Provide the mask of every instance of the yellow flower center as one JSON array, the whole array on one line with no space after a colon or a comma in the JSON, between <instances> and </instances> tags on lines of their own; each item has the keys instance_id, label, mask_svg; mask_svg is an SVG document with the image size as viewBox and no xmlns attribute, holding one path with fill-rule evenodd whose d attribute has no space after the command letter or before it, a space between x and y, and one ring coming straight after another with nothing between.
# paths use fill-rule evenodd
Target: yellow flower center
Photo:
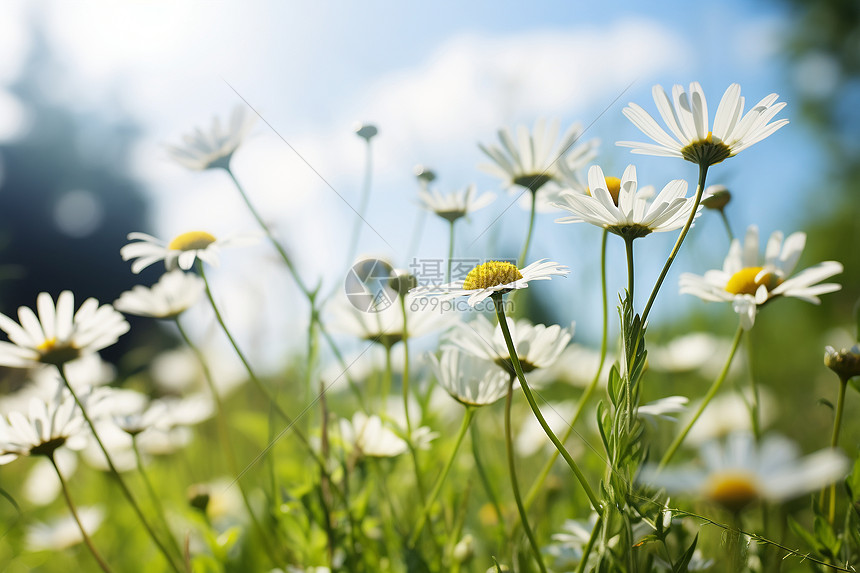
<instances>
[{"instance_id":1,"label":"yellow flower center","mask_svg":"<svg viewBox=\"0 0 860 573\"><path fill-rule=\"evenodd\" d=\"M609 192L615 205L618 205L621 184L621 180L616 177L609 176L605 178L605 182L607 191ZM586 187L586 193L591 196L592 194L590 189Z\"/></svg>"},{"instance_id":2,"label":"yellow flower center","mask_svg":"<svg viewBox=\"0 0 860 573\"><path fill-rule=\"evenodd\" d=\"M515 265L508 262L494 261L489 261L477 266L469 272L464 282L463 288L466 290L485 289L490 287L512 283L523 278L523 276Z\"/></svg>"},{"instance_id":3,"label":"yellow flower center","mask_svg":"<svg viewBox=\"0 0 860 573\"><path fill-rule=\"evenodd\" d=\"M754 295L760 286L764 285L768 291L776 287L782 281L772 273L766 273L761 276L759 276L764 267L747 267L737 272L730 278L725 287L725 290L733 294L743 294Z\"/></svg>"},{"instance_id":4,"label":"yellow flower center","mask_svg":"<svg viewBox=\"0 0 860 573\"><path fill-rule=\"evenodd\" d=\"M760 496L760 489L755 476L741 470L733 470L715 474L709 477L705 487L706 496L711 500L734 512L738 512Z\"/></svg>"},{"instance_id":5,"label":"yellow flower center","mask_svg":"<svg viewBox=\"0 0 860 573\"><path fill-rule=\"evenodd\" d=\"M176 236L168 245L168 249L173 250L187 251L194 250L203 249L216 241L214 236L204 231L191 231Z\"/></svg>"},{"instance_id":6,"label":"yellow flower center","mask_svg":"<svg viewBox=\"0 0 860 573\"><path fill-rule=\"evenodd\" d=\"M40 361L44 363L58 366L75 359L80 356L80 351L71 344L58 344L56 338L50 338L38 345L36 349L40 354Z\"/></svg>"}]
</instances>

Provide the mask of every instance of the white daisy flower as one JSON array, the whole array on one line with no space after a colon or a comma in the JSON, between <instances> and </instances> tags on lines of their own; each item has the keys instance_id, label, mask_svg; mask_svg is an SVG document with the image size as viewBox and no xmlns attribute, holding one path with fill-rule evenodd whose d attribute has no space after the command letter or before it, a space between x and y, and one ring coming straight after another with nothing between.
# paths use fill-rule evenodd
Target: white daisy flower
<instances>
[{"instance_id":1,"label":"white daisy flower","mask_svg":"<svg viewBox=\"0 0 860 573\"><path fill-rule=\"evenodd\" d=\"M564 276L570 273L568 268L557 263L541 259L520 270L513 263L501 261L490 261L478 265L467 274L466 279L436 286L419 287L409 292L418 297L438 296L442 300L449 300L462 296L468 296L468 302L470 306L474 306L497 292L504 293L518 289L527 288L530 281L539 280L548 280L553 276Z\"/></svg>"},{"instance_id":2,"label":"white daisy flower","mask_svg":"<svg viewBox=\"0 0 860 573\"><path fill-rule=\"evenodd\" d=\"M171 158L186 167L193 170L204 170L217 167L228 168L233 154L250 131L256 121L256 117L248 112L246 106L236 106L231 115L228 125L223 128L218 117L214 117L210 128L207 132L197 128L192 133L182 136L183 144L176 146L168 146L167 151Z\"/></svg>"},{"instance_id":3,"label":"white daisy flower","mask_svg":"<svg viewBox=\"0 0 860 573\"><path fill-rule=\"evenodd\" d=\"M740 96L741 87L737 84L730 85L724 94L718 107L712 128L709 129L707 102L699 82L692 82L687 93L680 84L673 87L671 100L661 85L655 85L651 91L659 112L671 134L667 133L644 109L632 102L622 112L639 129L657 143L649 143L622 141L616 145L632 148L632 153L683 158L696 164L708 166L721 162L769 136L788 123L787 118L771 122L774 116L787 104L775 101L780 97L774 93L764 98L744 115L744 98Z\"/></svg>"},{"instance_id":4,"label":"white daisy flower","mask_svg":"<svg viewBox=\"0 0 860 573\"><path fill-rule=\"evenodd\" d=\"M848 471L849 463L846 457L834 449L822 450L802 458L797 446L785 438L772 435L766 436L759 445L750 432L735 432L723 442L710 441L702 445L700 452L701 464L665 469L658 472L654 466L646 467L640 476L640 481L674 492L696 494L733 512L738 512L755 501L779 503L819 489L843 477Z\"/></svg>"},{"instance_id":5,"label":"white daisy flower","mask_svg":"<svg viewBox=\"0 0 860 573\"><path fill-rule=\"evenodd\" d=\"M53 400L47 402L37 399L31 399L27 415L17 412L11 412L7 418L0 417L0 464L8 463L21 456L40 455L51 456L58 447L65 445L73 449L81 449L86 445L87 427L83 416L75 401L70 394L62 392Z\"/></svg>"},{"instance_id":6,"label":"white daisy flower","mask_svg":"<svg viewBox=\"0 0 860 573\"><path fill-rule=\"evenodd\" d=\"M443 350L441 358L429 353L427 358L438 382L449 394L453 398L466 406L481 406L493 404L507 394L510 377L508 373L494 364L451 348L447 348Z\"/></svg>"},{"instance_id":7,"label":"white daisy flower","mask_svg":"<svg viewBox=\"0 0 860 573\"><path fill-rule=\"evenodd\" d=\"M375 342L385 347L390 347L403 340L404 334L404 315L400 304L393 304L378 312L365 312L342 300L331 305L334 319L333 328L351 334L363 340ZM410 339L422 337L433 332L447 329L452 324L452 316L429 307L421 308L415 301L415 295L406 295L405 307L406 311L406 331Z\"/></svg>"},{"instance_id":8,"label":"white daisy flower","mask_svg":"<svg viewBox=\"0 0 860 573\"><path fill-rule=\"evenodd\" d=\"M806 269L791 277L805 245L806 233L797 232L784 239L781 231L773 232L766 246L764 260L760 260L758 228L753 225L748 228L743 244L737 238L733 241L728 254L724 261L722 270L709 270L702 277L688 272L680 276L680 292L697 296L705 301L731 302L735 311L739 314L743 328L749 330L753 325L758 307L779 296L794 297L815 304L821 303L818 295L841 290L841 285L833 283L816 284L843 271L843 266L835 261L827 261Z\"/></svg>"},{"instance_id":9,"label":"white daisy flower","mask_svg":"<svg viewBox=\"0 0 860 573\"><path fill-rule=\"evenodd\" d=\"M501 146L486 146L479 144L480 149L493 160L493 163L480 165L484 170L502 179L509 186L518 185L536 193L542 186L551 181L559 181L560 165L563 161L573 168L579 164L584 164L593 159L596 153L597 140L591 140L575 146L584 133L580 123L573 124L563 135L560 142L557 143L560 125L559 120L553 120L548 127L544 119L537 119L532 134L524 124L516 127L516 137L507 127L498 131Z\"/></svg>"},{"instance_id":10,"label":"white daisy flower","mask_svg":"<svg viewBox=\"0 0 860 573\"><path fill-rule=\"evenodd\" d=\"M28 526L26 534L26 545L30 551L59 551L84 541L79 527L73 516L66 516L50 522L38 522ZM100 507L78 507L78 516L88 536L96 532L104 519L104 512Z\"/></svg>"},{"instance_id":11,"label":"white daisy flower","mask_svg":"<svg viewBox=\"0 0 860 573\"><path fill-rule=\"evenodd\" d=\"M351 420L341 419L340 424L341 435L345 444L351 446L367 457L395 457L404 453L408 450L408 444L391 430L384 425L380 417L375 415L368 416L362 412L356 412Z\"/></svg>"},{"instance_id":12,"label":"white daisy flower","mask_svg":"<svg viewBox=\"0 0 860 573\"><path fill-rule=\"evenodd\" d=\"M496 195L490 192L486 192L477 197L476 187L473 183L463 191L443 194L436 190L424 189L419 190L419 198L421 207L450 222L454 221L487 206L495 200Z\"/></svg>"},{"instance_id":13,"label":"white daisy flower","mask_svg":"<svg viewBox=\"0 0 860 573\"><path fill-rule=\"evenodd\" d=\"M650 419L653 423L658 418L670 421L676 421L676 418L671 415L681 413L686 410L689 399L682 396L668 396L638 407L637 411L640 416Z\"/></svg>"},{"instance_id":14,"label":"white daisy flower","mask_svg":"<svg viewBox=\"0 0 860 573\"><path fill-rule=\"evenodd\" d=\"M101 305L93 298L87 299L74 313L74 295L69 291L63 291L57 299L56 307L51 296L44 291L37 296L38 317L29 307L21 307L17 310L20 324L0 313L0 329L6 333L10 342L0 341L0 365L15 367L30 367L42 364L60 365L114 344L120 336L130 330L126 319L109 304Z\"/></svg>"},{"instance_id":15,"label":"white daisy flower","mask_svg":"<svg viewBox=\"0 0 860 573\"><path fill-rule=\"evenodd\" d=\"M561 194L555 206L573 215L556 219L557 223L588 222L625 238L633 239L643 237L653 232L666 232L683 228L695 203L695 197L686 198L687 184L684 180L671 180L651 202L654 190L650 186L637 190L636 168L632 165L627 166L621 179L605 176L601 168L595 165L588 170L589 194L568 191Z\"/></svg>"},{"instance_id":16,"label":"white daisy flower","mask_svg":"<svg viewBox=\"0 0 860 573\"><path fill-rule=\"evenodd\" d=\"M176 317L195 304L205 289L205 283L201 278L194 274L175 269L164 274L157 283L150 287L138 285L123 293L114 303L114 307L124 313L155 318L167 319Z\"/></svg>"},{"instance_id":17,"label":"white daisy flower","mask_svg":"<svg viewBox=\"0 0 860 573\"><path fill-rule=\"evenodd\" d=\"M536 325L525 319L515 320L507 316L507 324L523 371L527 373L537 369L550 366L557 360L572 338L574 328L563 328L558 325L547 326L542 324ZM514 373L513 366L504 336L499 325L492 323L482 315L470 322L458 322L449 337L450 343L468 353L501 366L507 372Z\"/></svg>"},{"instance_id":18,"label":"white daisy flower","mask_svg":"<svg viewBox=\"0 0 860 573\"><path fill-rule=\"evenodd\" d=\"M168 272L178 267L184 270L191 269L196 259L217 267L220 261L219 257L221 247L230 246L241 246L253 243L256 236L248 234L238 234L219 239L206 231L190 231L178 235L167 244L153 236L139 232L130 233L127 237L131 242L121 248L120 253L124 261L133 260L131 270L136 275L147 267L163 259Z\"/></svg>"}]
</instances>

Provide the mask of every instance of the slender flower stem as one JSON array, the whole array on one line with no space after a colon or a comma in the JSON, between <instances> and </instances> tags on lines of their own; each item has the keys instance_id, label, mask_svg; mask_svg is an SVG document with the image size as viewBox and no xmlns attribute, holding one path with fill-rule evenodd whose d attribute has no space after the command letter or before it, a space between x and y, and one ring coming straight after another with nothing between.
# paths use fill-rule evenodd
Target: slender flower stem
<instances>
[{"instance_id":1,"label":"slender flower stem","mask_svg":"<svg viewBox=\"0 0 860 573\"><path fill-rule=\"evenodd\" d=\"M583 550L579 565L577 569L577 573L585 573L589 555L601 530L602 522L602 516L598 516L597 520L587 543Z\"/></svg>"},{"instance_id":2,"label":"slender flower stem","mask_svg":"<svg viewBox=\"0 0 860 573\"><path fill-rule=\"evenodd\" d=\"M504 516L502 511L496 494L492 487L489 477L482 461L480 453L480 445L481 443L478 424L472 424L470 427L470 438L473 456L478 474L487 496L495 511L499 525L499 530L503 541L505 531Z\"/></svg>"},{"instance_id":3,"label":"slender flower stem","mask_svg":"<svg viewBox=\"0 0 860 573\"><path fill-rule=\"evenodd\" d=\"M697 188L693 207L688 219L679 236L666 262L650 295L642 315L641 322L645 323L653 304L665 278L695 218L702 198L709 165L703 163L699 165L699 175Z\"/></svg>"},{"instance_id":4,"label":"slender flower stem","mask_svg":"<svg viewBox=\"0 0 860 573\"><path fill-rule=\"evenodd\" d=\"M114 464L96 429L94 424L68 379L65 370L65 366L58 366L58 370L64 383L81 411L84 418L92 432L93 436L104 456L109 469L119 485L123 493L135 512L139 520L170 566L177 573L181 573L180 569L175 563L167 548L158 537L145 517L133 495Z\"/></svg>"},{"instance_id":5,"label":"slender flower stem","mask_svg":"<svg viewBox=\"0 0 860 573\"><path fill-rule=\"evenodd\" d=\"M449 248L448 255L447 268L446 283L450 283L451 281L452 263L454 254L455 234L455 220L450 220L449 239Z\"/></svg>"},{"instance_id":6,"label":"slender flower stem","mask_svg":"<svg viewBox=\"0 0 860 573\"><path fill-rule=\"evenodd\" d=\"M321 459L299 427L294 423L294 419L279 405L275 397L256 375L252 367L229 330L216 303L204 270L203 264L198 261L198 272L203 279L206 294L217 321L246 370L251 380L285 421L295 435L312 456L322 471L328 474L325 462Z\"/></svg>"},{"instance_id":7,"label":"slender flower stem","mask_svg":"<svg viewBox=\"0 0 860 573\"><path fill-rule=\"evenodd\" d=\"M346 262L346 268L352 266L360 236L362 227L365 223L364 218L366 214L369 202L371 192L372 174L372 145L370 139L366 139L366 161L364 182L362 192L359 208L357 212L354 226Z\"/></svg>"},{"instance_id":8,"label":"slender flower stem","mask_svg":"<svg viewBox=\"0 0 860 573\"><path fill-rule=\"evenodd\" d=\"M753 435L757 441L761 439L760 416L760 396L755 374L753 359L753 336L751 332L746 338L745 342L747 363L751 394L751 402L749 406L750 412L751 424Z\"/></svg>"},{"instance_id":9,"label":"slender flower stem","mask_svg":"<svg viewBox=\"0 0 860 573\"><path fill-rule=\"evenodd\" d=\"M602 508L581 470L545 420L536 402L524 375L507 323L504 311L503 294L497 293L492 296L501 330L506 342L509 354L522 389L531 408L541 427L565 460L577 478L596 512L602 513Z\"/></svg>"},{"instance_id":10,"label":"slender flower stem","mask_svg":"<svg viewBox=\"0 0 860 573\"><path fill-rule=\"evenodd\" d=\"M202 369L204 379L209 389L216 407L216 420L220 440L231 476L235 477L239 475L239 469L232 443L230 438L226 413L223 402L215 386L211 371L201 350L194 344L181 324L177 315L174 320L178 330L185 343L195 355ZM267 532L262 526L253 509L247 492L240 479L236 483L245 507L269 557L274 564L280 561L270 543Z\"/></svg>"},{"instance_id":11,"label":"slender flower stem","mask_svg":"<svg viewBox=\"0 0 860 573\"><path fill-rule=\"evenodd\" d=\"M532 199L530 212L529 225L525 242L518 260L518 268L522 268L525 263L529 248L533 232L536 212L536 201L537 189L530 189Z\"/></svg>"},{"instance_id":12,"label":"slender flower stem","mask_svg":"<svg viewBox=\"0 0 860 573\"><path fill-rule=\"evenodd\" d=\"M410 369L410 356L408 326L407 313L405 295L400 295L400 300L401 312L403 320L402 340L404 359L404 367L402 375L402 392L407 435L410 441L412 433L409 409Z\"/></svg>"},{"instance_id":13,"label":"slender flower stem","mask_svg":"<svg viewBox=\"0 0 860 573\"><path fill-rule=\"evenodd\" d=\"M634 238L625 237L626 254L627 262L628 284L628 291L631 302L631 306L633 306L634 286L634 267L633 244Z\"/></svg>"},{"instance_id":14,"label":"slender flower stem","mask_svg":"<svg viewBox=\"0 0 860 573\"><path fill-rule=\"evenodd\" d=\"M743 328L739 326L734 337L728 357L720 373L709 389L695 413L684 429L680 432L664 455L659 465L658 470L662 470L669 462L686 437L692 427L701 415L707 406L719 390L726 377L744 332Z\"/></svg>"},{"instance_id":15,"label":"slender flower stem","mask_svg":"<svg viewBox=\"0 0 860 573\"><path fill-rule=\"evenodd\" d=\"M729 221L724 209L720 209L719 212L725 228L730 242L734 240L734 235Z\"/></svg>"},{"instance_id":16,"label":"slender flower stem","mask_svg":"<svg viewBox=\"0 0 860 573\"><path fill-rule=\"evenodd\" d=\"M510 376L505 408L505 439L508 467L513 493L520 517L523 529L529 541L535 558L542 573L547 573L547 570L543 562L540 548L528 521L527 511L523 505L520 494L516 472L511 426L511 411L513 392L514 376Z\"/></svg>"},{"instance_id":17,"label":"slender flower stem","mask_svg":"<svg viewBox=\"0 0 860 573\"><path fill-rule=\"evenodd\" d=\"M59 479L64 496L71 513L80 530L84 542L87 546L96 561L102 570L106 573L112 573L111 569L98 552L84 527L77 512L76 507L72 500L67 484L56 462L53 454L47 456L55 470Z\"/></svg>"},{"instance_id":18,"label":"slender flower stem","mask_svg":"<svg viewBox=\"0 0 860 573\"><path fill-rule=\"evenodd\" d=\"M606 359L608 344L608 297L606 273L606 252L608 232L604 229L601 246L601 277L602 299L602 317L603 325L599 364L594 376L580 398L575 412L560 442L565 443L573 432L576 424L586 405L597 387ZM527 494L525 501L525 506L528 510L542 489L543 485L559 455L559 451L555 450L547 461Z\"/></svg>"},{"instance_id":19,"label":"slender flower stem","mask_svg":"<svg viewBox=\"0 0 860 573\"><path fill-rule=\"evenodd\" d=\"M173 549L181 561L183 554L178 543L169 526L161 499L156 492L146 471L144 466L137 439L137 435L132 435L132 446L138 471L141 476L147 491L151 499L153 506L162 526L167 534Z\"/></svg>"},{"instance_id":20,"label":"slender flower stem","mask_svg":"<svg viewBox=\"0 0 860 573\"><path fill-rule=\"evenodd\" d=\"M386 401L391 389L393 376L392 369L392 354L391 345L385 345L385 371L384 371L382 387L380 397L380 409L382 414L385 415Z\"/></svg>"},{"instance_id":21,"label":"slender flower stem","mask_svg":"<svg viewBox=\"0 0 860 573\"><path fill-rule=\"evenodd\" d=\"M847 385L849 378L840 376L840 385L836 408L833 430L831 440L830 447L834 449L838 447L839 438L843 415L846 391ZM828 517L831 524L834 522L835 516L836 488L836 483L830 485Z\"/></svg>"},{"instance_id":22,"label":"slender flower stem","mask_svg":"<svg viewBox=\"0 0 860 573\"><path fill-rule=\"evenodd\" d=\"M476 409L472 407L467 407L461 426L457 434L452 452L435 483L429 497L424 504L424 508L407 545L410 547L414 547L425 525L434 504L451 469L463 439L472 421Z\"/></svg>"},{"instance_id":23,"label":"slender flower stem","mask_svg":"<svg viewBox=\"0 0 860 573\"><path fill-rule=\"evenodd\" d=\"M269 228L251 202L232 170L228 166L224 169L230 177L252 215L280 255L293 279L311 305L311 318L315 317L319 331L331 349L342 368L349 385L363 408L363 395L355 382L348 373L348 366L334 340L328 332L315 309L317 290L312 290L305 284L283 246L278 242Z\"/></svg>"}]
</instances>

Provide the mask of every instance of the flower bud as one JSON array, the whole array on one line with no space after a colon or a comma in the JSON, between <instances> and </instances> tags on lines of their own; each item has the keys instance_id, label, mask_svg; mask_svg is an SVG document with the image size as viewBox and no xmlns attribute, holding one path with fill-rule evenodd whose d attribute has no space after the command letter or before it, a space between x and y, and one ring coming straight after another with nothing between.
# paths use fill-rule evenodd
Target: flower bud
<instances>
[{"instance_id":1,"label":"flower bud","mask_svg":"<svg viewBox=\"0 0 860 573\"><path fill-rule=\"evenodd\" d=\"M418 286L418 280L416 276L402 269L394 269L392 277L388 279L388 283L389 287L395 290L401 297L405 297L410 290Z\"/></svg>"},{"instance_id":2,"label":"flower bud","mask_svg":"<svg viewBox=\"0 0 860 573\"><path fill-rule=\"evenodd\" d=\"M189 487L187 494L189 504L192 508L196 509L205 515L210 501L210 494L208 488L200 484Z\"/></svg>"},{"instance_id":3,"label":"flower bud","mask_svg":"<svg viewBox=\"0 0 860 573\"><path fill-rule=\"evenodd\" d=\"M378 129L374 125L370 124L357 124L355 128L355 132L359 137L363 138L368 141L378 134Z\"/></svg>"},{"instance_id":4,"label":"flower bud","mask_svg":"<svg viewBox=\"0 0 860 573\"><path fill-rule=\"evenodd\" d=\"M825 350L824 363L828 368L832 370L843 380L847 380L855 376L860 376L860 345L854 345L850 350L842 349L838 351L828 345Z\"/></svg>"},{"instance_id":5,"label":"flower bud","mask_svg":"<svg viewBox=\"0 0 860 573\"><path fill-rule=\"evenodd\" d=\"M421 181L428 184L435 180L436 176L435 172L431 170L425 166L421 165L417 165L414 169L414 173L417 178Z\"/></svg>"},{"instance_id":6,"label":"flower bud","mask_svg":"<svg viewBox=\"0 0 860 573\"><path fill-rule=\"evenodd\" d=\"M466 534L455 546L452 552L452 556L455 562L460 563L464 563L470 559L474 554L474 537L470 534Z\"/></svg>"},{"instance_id":7,"label":"flower bud","mask_svg":"<svg viewBox=\"0 0 860 573\"><path fill-rule=\"evenodd\" d=\"M712 185L706 188L702 202L702 205L706 208L714 210L723 210L730 201L731 199L731 194L725 186L717 184L718 185Z\"/></svg>"}]
</instances>

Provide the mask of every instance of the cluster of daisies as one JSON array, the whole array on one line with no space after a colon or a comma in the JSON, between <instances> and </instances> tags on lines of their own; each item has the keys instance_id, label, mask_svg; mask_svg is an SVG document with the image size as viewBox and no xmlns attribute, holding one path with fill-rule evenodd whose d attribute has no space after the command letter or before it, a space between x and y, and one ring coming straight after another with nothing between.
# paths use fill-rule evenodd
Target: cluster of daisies
<instances>
[{"instance_id":1,"label":"cluster of daisies","mask_svg":"<svg viewBox=\"0 0 860 573\"><path fill-rule=\"evenodd\" d=\"M130 328L122 313L173 321L181 331L180 317L206 294L218 315L203 268L219 264L221 248L252 244L260 235L245 233L219 238L197 229L166 240L133 231L120 253L135 274L159 262L166 271L153 286L138 286L123 294L111 306L88 298L76 310L72 293L63 291L55 301L48 293L38 294L35 311L22 306L16 320L0 314L0 326L9 341L0 341L0 366L51 372L50 392L33 399L25 409L0 416L0 464L25 456L43 456L54 462L63 448L82 449L97 442L96 457L114 472L135 465L120 447L103 445L112 431L122 433L129 452L147 435L163 435L162 444L176 442L175 429L211 417L220 406L214 386L207 398L179 404L70 382L73 365L115 343ZM559 122L499 131L499 145L480 145L492 163L484 167L520 195L534 218L535 211L562 210L558 223L588 223L623 239L632 251L632 242L654 233L682 231L675 251L705 207L723 210L728 192L704 185L707 170L776 132L789 121L774 118L785 105L772 93L747 110L737 83L726 89L711 125L706 99L700 85L674 86L671 96L655 85L652 96L666 128L633 102L623 112L652 142L618 142L635 153L680 158L698 165L701 179L692 195L685 180L671 180L660 189L639 184L634 164L615 177L596 165L597 141L582 141L583 128L576 124L560 136ZM531 226L518 263L493 260L476 265L461 279L440 284L401 290L404 303L372 314L338 302L327 309L342 331L382 348L390 381L393 347L403 345L405 360L400 366L404 397L402 410L371 404L338 421L340 437L351 461L361 457L395 457L428 449L439 435L415 416L409 394L408 341L442 332L440 351L426 354L424 362L441 389L466 409L464 431L476 409L509 397L518 375L526 392L525 373L539 381L542 372L569 370L564 356L572 354L573 327L537 324L499 312L497 323L480 316L467 322L443 313L418 310L414 302L431 297L447 301L463 296L472 307L489 299L500 311L508 293L570 273L568 266L541 258L527 265ZM846 458L832 449L805 460L779 437L757 442L747 433L735 433L723 445L707 441L701 452L705 467L666 469L647 466L639 479L674 492L695 492L736 513L755 501L781 501L830 484L846 472ZM818 304L820 295L840 289L839 284L823 282L843 271L841 263L829 261L795 272L807 238L803 233L772 233L761 255L758 227L749 226L742 240L733 240L721 269L681 276L680 291L710 301L731 303L742 331L753 328L758 311L777 298L792 297ZM230 169L231 158L251 129L254 118L239 108L224 127L217 120L209 131L199 130L168 151L175 160L193 170ZM491 204L497 197L472 185L449 195L432 188L433 172L420 170L420 206L449 223L452 253L456 222ZM595 521L583 524L571 522L547 553L582 555ZM639 416L664 417L684 412L686 397L669 397L639 409ZM346 370L320 374L325 381L362 377L354 359ZM417 539L433 501L431 497L413 537ZM377 131L366 126L358 134L369 142ZM69 500L83 537L87 533ZM164 550L168 562L179 556Z\"/></svg>"}]
</instances>

